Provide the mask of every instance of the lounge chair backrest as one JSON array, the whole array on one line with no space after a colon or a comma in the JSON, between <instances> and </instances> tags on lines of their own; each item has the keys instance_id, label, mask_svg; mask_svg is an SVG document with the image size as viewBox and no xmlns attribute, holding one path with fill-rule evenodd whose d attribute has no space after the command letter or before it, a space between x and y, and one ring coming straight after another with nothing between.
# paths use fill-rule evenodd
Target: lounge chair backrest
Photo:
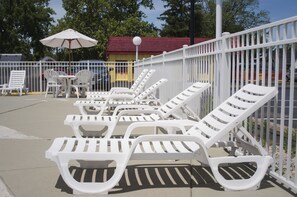
<instances>
[{"instance_id":1,"label":"lounge chair backrest","mask_svg":"<svg viewBox=\"0 0 297 197\"><path fill-rule=\"evenodd\" d=\"M136 97L135 100L136 102L140 101L144 99L152 93L164 83L168 81L168 80L163 78L163 79L160 80L151 86Z\"/></svg>"},{"instance_id":2,"label":"lounge chair backrest","mask_svg":"<svg viewBox=\"0 0 297 197\"><path fill-rule=\"evenodd\" d=\"M17 88L24 87L26 72L25 70L12 70L10 74L10 78L8 86L10 88Z\"/></svg>"},{"instance_id":3,"label":"lounge chair backrest","mask_svg":"<svg viewBox=\"0 0 297 197\"><path fill-rule=\"evenodd\" d=\"M170 100L159 108L158 111L166 118L173 114L176 110L180 109L180 107L184 106L184 105L197 95L201 94L203 92L208 88L211 86L209 85L211 84L207 83L196 82L196 83L192 85Z\"/></svg>"},{"instance_id":4,"label":"lounge chair backrest","mask_svg":"<svg viewBox=\"0 0 297 197\"><path fill-rule=\"evenodd\" d=\"M235 128L236 126L240 126L244 120L248 117L267 102L276 95L278 91L275 87L267 87L248 84L241 88L241 89L226 100L191 128L187 133L191 135L197 136L198 135L200 139L202 139L208 149L215 143L224 137L230 130Z\"/></svg>"},{"instance_id":5,"label":"lounge chair backrest","mask_svg":"<svg viewBox=\"0 0 297 197\"><path fill-rule=\"evenodd\" d=\"M89 84L91 81L93 75L92 71L86 70L81 70L75 75L76 77L75 84L80 85Z\"/></svg>"},{"instance_id":6,"label":"lounge chair backrest","mask_svg":"<svg viewBox=\"0 0 297 197\"><path fill-rule=\"evenodd\" d=\"M137 87L140 83L144 76L147 74L148 70L149 69L143 69L143 71L142 71L134 82L130 89L130 90L135 91Z\"/></svg>"},{"instance_id":7,"label":"lounge chair backrest","mask_svg":"<svg viewBox=\"0 0 297 197\"><path fill-rule=\"evenodd\" d=\"M143 89L147 82L152 76L155 71L156 71L155 69L151 69L146 75L141 82L137 87L135 91L135 92L137 95L141 92L142 92Z\"/></svg>"}]
</instances>

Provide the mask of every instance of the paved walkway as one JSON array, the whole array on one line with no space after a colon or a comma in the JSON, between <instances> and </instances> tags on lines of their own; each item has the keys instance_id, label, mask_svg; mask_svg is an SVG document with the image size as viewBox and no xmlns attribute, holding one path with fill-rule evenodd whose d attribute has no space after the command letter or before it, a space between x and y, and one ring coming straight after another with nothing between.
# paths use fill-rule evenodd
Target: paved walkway
<instances>
[{"instance_id":1,"label":"paved walkway","mask_svg":"<svg viewBox=\"0 0 297 197\"><path fill-rule=\"evenodd\" d=\"M43 95L26 95L21 97L17 96L0 96L0 197L7 196L25 197L72 196L72 191L63 181L55 164L45 158L45 152L52 143L52 140L57 137L65 136L72 137L73 133L70 127L64 125L63 122L67 114L77 114L78 110L73 105L77 98L62 99L64 98L53 99L50 94L46 100ZM256 191L232 192L227 192L223 191L213 178L208 168L205 168L194 162L184 161L175 162L171 161L157 162L140 162L132 161L127 168L127 170L118 185L110 192L109 196L155 196L169 197L180 196L186 197L195 196L209 196L232 197L238 196L245 197L255 196L284 197L293 195L268 177L263 180L260 189ZM70 169L76 176L80 176L88 179L88 174L93 173L75 166ZM118 128L118 135L122 130L124 128Z\"/></svg>"}]
</instances>

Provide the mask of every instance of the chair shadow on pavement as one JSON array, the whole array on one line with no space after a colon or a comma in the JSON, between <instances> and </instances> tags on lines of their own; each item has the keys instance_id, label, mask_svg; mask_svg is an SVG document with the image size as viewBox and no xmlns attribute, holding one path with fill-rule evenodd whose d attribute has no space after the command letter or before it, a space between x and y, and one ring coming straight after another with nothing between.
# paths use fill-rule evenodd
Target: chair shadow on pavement
<instances>
[{"instance_id":1,"label":"chair shadow on pavement","mask_svg":"<svg viewBox=\"0 0 297 197\"><path fill-rule=\"evenodd\" d=\"M128 165L123 175L118 184L107 193L112 194L121 193L145 189L154 188L197 188L201 187L208 188L219 191L223 191L223 188L218 184L214 178L210 168L199 165L179 164L142 164L138 165ZM85 169L78 167L71 166L69 169L71 174L77 181L84 182L91 182L107 180L112 176L115 168ZM255 168L249 164L237 164L231 167L229 166L221 167L220 171L226 179L237 179L248 178L255 172ZM71 194L73 193L72 189L67 186L60 175L56 184L56 188L61 189L61 191ZM259 189L274 187L269 182L270 178L266 176L262 181Z\"/></svg>"}]
</instances>

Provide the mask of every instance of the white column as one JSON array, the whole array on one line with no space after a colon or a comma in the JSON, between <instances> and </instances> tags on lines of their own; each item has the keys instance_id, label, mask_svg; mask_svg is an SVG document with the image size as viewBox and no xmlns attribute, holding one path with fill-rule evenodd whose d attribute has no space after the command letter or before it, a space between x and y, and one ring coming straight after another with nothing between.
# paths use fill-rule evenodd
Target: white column
<instances>
[{"instance_id":1,"label":"white column","mask_svg":"<svg viewBox=\"0 0 297 197\"><path fill-rule=\"evenodd\" d=\"M216 0L216 38L217 38L221 37L222 31L222 0Z\"/></svg>"}]
</instances>

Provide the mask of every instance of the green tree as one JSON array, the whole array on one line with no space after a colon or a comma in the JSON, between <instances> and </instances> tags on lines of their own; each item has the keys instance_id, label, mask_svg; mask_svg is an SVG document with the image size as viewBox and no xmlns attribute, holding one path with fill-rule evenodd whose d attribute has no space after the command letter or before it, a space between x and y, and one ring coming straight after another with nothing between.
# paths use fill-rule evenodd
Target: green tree
<instances>
[{"instance_id":1,"label":"green tree","mask_svg":"<svg viewBox=\"0 0 297 197\"><path fill-rule=\"evenodd\" d=\"M263 10L259 10L259 4L258 0L242 0L238 1L232 0L223 0L223 28L222 26L223 32L228 32L232 33L240 31L260 25L264 24L269 22L269 15L267 11ZM160 19L166 21L161 32L161 36L188 36L190 16L190 0L161 0L168 3L164 5L168 8L164 13L161 14ZM195 0L195 12L196 29L195 37L215 37L216 13L216 2L213 0Z\"/></svg>"},{"instance_id":2,"label":"green tree","mask_svg":"<svg viewBox=\"0 0 297 197\"><path fill-rule=\"evenodd\" d=\"M268 12L264 10L259 10L259 0L243 0L239 1L227 0L223 0L222 29L223 32L228 32L232 33L237 32L254 27L264 24L269 23L270 18ZM215 32L216 18L215 14L216 12L216 8L215 1L208 0L204 0L203 14L204 16L202 27L203 25L203 31L202 36L211 37L215 37Z\"/></svg>"},{"instance_id":3,"label":"green tree","mask_svg":"<svg viewBox=\"0 0 297 197\"><path fill-rule=\"evenodd\" d=\"M191 0L161 0L165 3L164 7L168 9L162 13L159 18L161 20L165 21L165 24L162 25L162 30L161 28L160 35L163 37L189 37L190 15L190 4ZM201 10L201 5L200 1L195 1L195 14L194 12L195 20L195 36L199 36L201 33L202 29L201 24L200 22L202 17Z\"/></svg>"},{"instance_id":4,"label":"green tree","mask_svg":"<svg viewBox=\"0 0 297 197\"><path fill-rule=\"evenodd\" d=\"M53 22L53 18L50 16L54 14L54 11L48 7L48 0L0 0L0 53L20 53L24 55L25 59L30 60L38 60L43 57L46 52L43 47L39 40L45 37L48 33L48 31L51 26L51 22Z\"/></svg>"},{"instance_id":5,"label":"green tree","mask_svg":"<svg viewBox=\"0 0 297 197\"><path fill-rule=\"evenodd\" d=\"M73 50L74 55L73 56L75 60L84 59L105 59L105 52L108 40L110 36L133 36L137 35L142 36L157 36L157 29L151 24L142 20L142 17L145 17L143 12L140 11L140 5L152 9L153 7L152 0L134 0L136 1L126 0L121 1L115 0L63 0L63 6L66 11L65 15L62 19L58 20L58 25L52 29L52 33L56 33L64 29L71 28L76 30L88 36L98 40L98 43L96 47ZM60 54L60 57L66 59L68 55Z\"/></svg>"}]
</instances>

